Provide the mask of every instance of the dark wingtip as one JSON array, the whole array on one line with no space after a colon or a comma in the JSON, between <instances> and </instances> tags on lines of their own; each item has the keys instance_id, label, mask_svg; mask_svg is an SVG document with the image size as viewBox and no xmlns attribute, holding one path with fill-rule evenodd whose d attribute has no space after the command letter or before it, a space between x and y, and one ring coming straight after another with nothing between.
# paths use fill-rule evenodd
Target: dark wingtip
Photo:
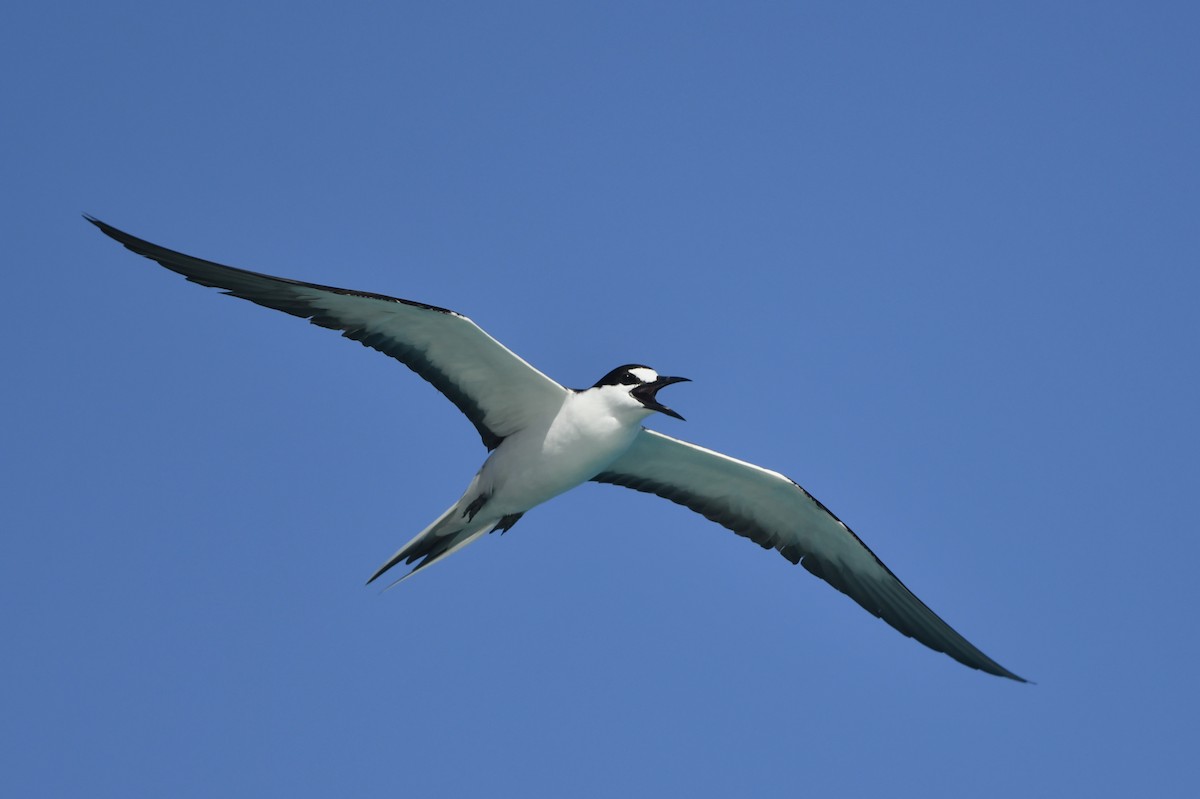
<instances>
[{"instance_id":1,"label":"dark wingtip","mask_svg":"<svg viewBox=\"0 0 1200 799\"><path fill-rule=\"evenodd\" d=\"M997 671L986 668L972 666L985 673L1005 679L1008 679L1023 684L1035 684L1028 680L1006 670L1001 671Z\"/></svg>"},{"instance_id":2,"label":"dark wingtip","mask_svg":"<svg viewBox=\"0 0 1200 799\"><path fill-rule=\"evenodd\" d=\"M1031 680L1026 679L1006 670L1004 674L997 676L1003 676L1023 684L1036 685L1037 683Z\"/></svg>"},{"instance_id":3,"label":"dark wingtip","mask_svg":"<svg viewBox=\"0 0 1200 799\"><path fill-rule=\"evenodd\" d=\"M106 235L118 241L124 242L123 236L127 239L128 235L93 216L84 212L82 215L84 219L95 226Z\"/></svg>"}]
</instances>

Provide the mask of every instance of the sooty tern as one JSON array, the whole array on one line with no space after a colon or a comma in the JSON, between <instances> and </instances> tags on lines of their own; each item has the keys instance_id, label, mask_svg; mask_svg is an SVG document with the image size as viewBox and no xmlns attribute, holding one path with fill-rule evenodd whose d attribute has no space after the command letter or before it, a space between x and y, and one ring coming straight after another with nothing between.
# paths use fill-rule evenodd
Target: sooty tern
<instances>
[{"instance_id":1,"label":"sooty tern","mask_svg":"<svg viewBox=\"0 0 1200 799\"><path fill-rule=\"evenodd\" d=\"M306 283L225 266L160 247L87 216L88 221L119 243L200 285L222 289L228 294L306 319L394 358L434 385L472 421L490 454L459 500L383 564L368 584L399 563L418 564L400 580L450 555L489 532L509 530L528 510L587 481L610 483L657 495L685 506L807 569L907 636L970 667L1023 682L963 638L909 591L851 530L803 488L783 475L641 427L641 422L654 412L684 418L657 400L660 389L687 378L661 376L649 367L632 363L614 369L587 390L573 390L556 383L502 345L465 316L443 308L382 295Z\"/></svg>"}]
</instances>

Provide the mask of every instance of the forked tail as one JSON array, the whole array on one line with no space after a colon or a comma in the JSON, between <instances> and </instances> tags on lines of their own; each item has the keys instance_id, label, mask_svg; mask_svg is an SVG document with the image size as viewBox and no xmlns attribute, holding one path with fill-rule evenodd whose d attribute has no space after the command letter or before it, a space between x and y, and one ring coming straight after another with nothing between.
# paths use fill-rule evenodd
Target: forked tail
<instances>
[{"instance_id":1,"label":"forked tail","mask_svg":"<svg viewBox=\"0 0 1200 799\"><path fill-rule=\"evenodd\" d=\"M512 527L522 514L511 514L499 518L495 516L480 512L486 504L486 497L479 497L470 503L465 502L469 493L448 509L436 520L413 538L382 565L368 580L368 585L402 561L407 564L421 561L392 585L410 577L418 571L452 554L487 533L497 530L505 531Z\"/></svg>"}]
</instances>

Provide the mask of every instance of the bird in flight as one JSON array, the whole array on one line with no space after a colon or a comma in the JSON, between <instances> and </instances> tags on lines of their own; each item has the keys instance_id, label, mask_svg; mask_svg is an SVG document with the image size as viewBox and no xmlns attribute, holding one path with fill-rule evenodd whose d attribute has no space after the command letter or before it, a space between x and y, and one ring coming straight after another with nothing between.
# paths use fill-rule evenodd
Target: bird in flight
<instances>
[{"instance_id":1,"label":"bird in flight","mask_svg":"<svg viewBox=\"0 0 1200 799\"><path fill-rule=\"evenodd\" d=\"M433 385L462 411L477 429L489 454L457 502L383 563L367 582L371 583L400 563L415 565L401 580L456 552L489 532L510 530L531 508L588 481L609 483L657 495L688 508L809 570L903 634L972 668L1025 683L965 639L918 599L846 525L810 494L784 475L642 427L642 422L655 412L683 419L658 399L661 389L688 378L663 376L645 365L627 364L611 370L588 389L568 389L534 368L463 315L447 309L405 299L302 282L226 266L167 249L85 216L107 236L192 282L299 317L395 358Z\"/></svg>"}]
</instances>

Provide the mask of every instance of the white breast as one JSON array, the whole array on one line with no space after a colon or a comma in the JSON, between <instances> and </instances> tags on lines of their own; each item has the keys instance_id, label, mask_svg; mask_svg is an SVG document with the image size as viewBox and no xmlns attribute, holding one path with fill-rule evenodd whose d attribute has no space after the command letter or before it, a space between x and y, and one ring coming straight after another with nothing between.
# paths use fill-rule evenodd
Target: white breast
<instances>
[{"instance_id":1,"label":"white breast","mask_svg":"<svg viewBox=\"0 0 1200 799\"><path fill-rule=\"evenodd\" d=\"M494 512L514 513L525 511L594 477L628 449L641 427L640 423L649 413L621 387L601 387L568 395L558 413L547 425L523 430L504 440L484 465L480 478L493 494L489 505Z\"/></svg>"}]
</instances>

